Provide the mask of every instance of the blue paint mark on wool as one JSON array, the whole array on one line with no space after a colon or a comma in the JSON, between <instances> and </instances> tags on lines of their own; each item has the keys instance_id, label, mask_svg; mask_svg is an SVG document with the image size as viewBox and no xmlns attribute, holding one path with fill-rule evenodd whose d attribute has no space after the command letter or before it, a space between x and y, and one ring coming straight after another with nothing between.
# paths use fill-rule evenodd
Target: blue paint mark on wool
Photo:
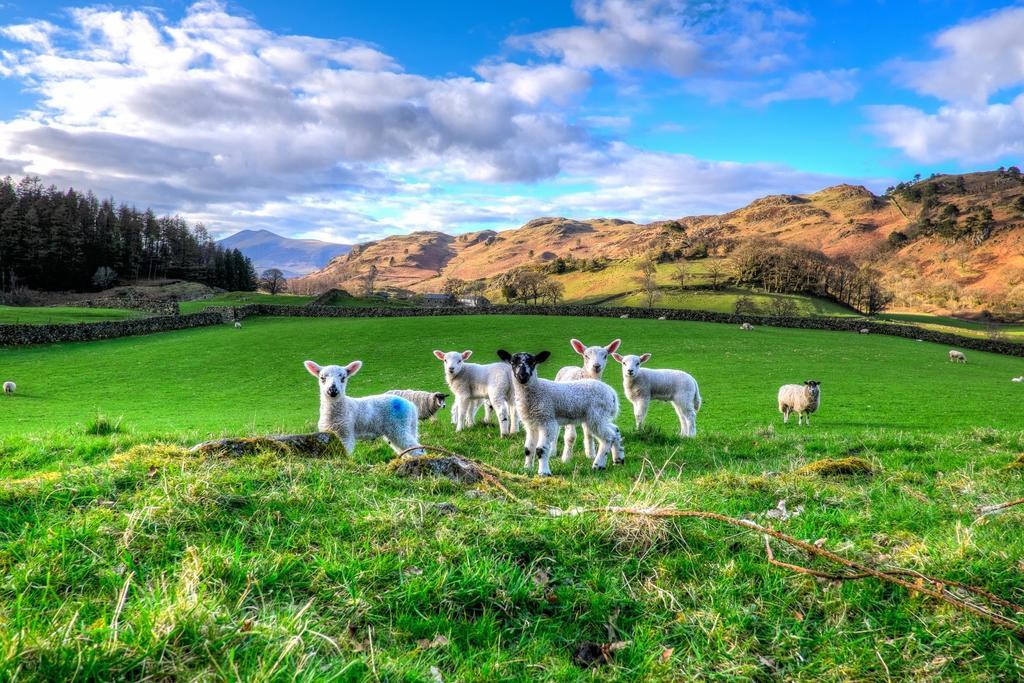
<instances>
[{"instance_id":1,"label":"blue paint mark on wool","mask_svg":"<svg viewBox=\"0 0 1024 683\"><path fill-rule=\"evenodd\" d=\"M407 401L397 397L392 399L391 404L392 411L394 415L400 417L407 413Z\"/></svg>"}]
</instances>

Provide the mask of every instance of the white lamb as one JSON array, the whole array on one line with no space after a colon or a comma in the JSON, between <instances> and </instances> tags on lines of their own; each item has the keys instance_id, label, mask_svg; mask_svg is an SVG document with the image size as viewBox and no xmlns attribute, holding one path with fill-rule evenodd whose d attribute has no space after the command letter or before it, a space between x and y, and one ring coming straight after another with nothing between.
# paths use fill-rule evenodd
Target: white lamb
<instances>
[{"instance_id":1,"label":"white lamb","mask_svg":"<svg viewBox=\"0 0 1024 683\"><path fill-rule=\"evenodd\" d=\"M784 418L784 422L788 423L790 413L798 413L798 424L802 424L806 418L806 424L810 425L810 414L816 412L820 405L820 381L809 380L801 384L789 384L781 386L778 393L778 407Z\"/></svg>"},{"instance_id":2,"label":"white lamb","mask_svg":"<svg viewBox=\"0 0 1024 683\"><path fill-rule=\"evenodd\" d=\"M871 331L867 328L861 328L859 331L860 334L869 334L870 332Z\"/></svg>"},{"instance_id":3,"label":"white lamb","mask_svg":"<svg viewBox=\"0 0 1024 683\"><path fill-rule=\"evenodd\" d=\"M960 351L954 350L950 350L948 355L951 362L966 363L966 358L964 353Z\"/></svg>"},{"instance_id":4,"label":"white lamb","mask_svg":"<svg viewBox=\"0 0 1024 683\"><path fill-rule=\"evenodd\" d=\"M235 330L236 329L240 329L242 328L242 324L241 322L236 320L234 323Z\"/></svg>"},{"instance_id":5,"label":"white lamb","mask_svg":"<svg viewBox=\"0 0 1024 683\"><path fill-rule=\"evenodd\" d=\"M622 364L624 393L633 406L636 429L640 429L646 417L651 399L671 402L680 422L680 436L693 437L697 434L696 417L701 407L702 401L696 380L686 372L670 369L647 369L640 366L651 358L650 352L639 356L612 354L614 359Z\"/></svg>"},{"instance_id":6,"label":"white lamb","mask_svg":"<svg viewBox=\"0 0 1024 683\"><path fill-rule=\"evenodd\" d=\"M399 396L413 403L417 410L419 419L420 420L434 419L437 412L445 408L448 395L443 393L417 390L388 390L386 394Z\"/></svg>"},{"instance_id":7,"label":"white lamb","mask_svg":"<svg viewBox=\"0 0 1024 683\"><path fill-rule=\"evenodd\" d=\"M1011 377L1011 382L1019 383L1024 382L1024 376L1020 376L1012 378Z\"/></svg>"},{"instance_id":8,"label":"white lamb","mask_svg":"<svg viewBox=\"0 0 1024 683\"><path fill-rule=\"evenodd\" d=\"M464 362L472 356L472 351L456 352L443 352L435 349L433 355L444 363L446 381L454 396L452 409L457 432L472 425L474 415L479 406L478 400L486 400L497 414L500 434L506 436L516 432L518 428L517 417L513 403L512 374L510 369L505 363L496 363L484 365Z\"/></svg>"},{"instance_id":9,"label":"white lamb","mask_svg":"<svg viewBox=\"0 0 1024 683\"><path fill-rule=\"evenodd\" d=\"M583 358L582 366L566 366L560 369L556 375L555 381L562 382L575 381L583 379L590 379L601 380L609 359L609 355L617 350L621 343L621 339L616 339L605 346L595 346L587 347L577 339L570 339L570 347ZM569 462L572 456L572 452L576 439L576 430L575 425L567 424L564 430L563 449L561 458L563 462ZM585 454L589 459L593 459L593 440L586 425L582 425Z\"/></svg>"},{"instance_id":10,"label":"white lamb","mask_svg":"<svg viewBox=\"0 0 1024 683\"><path fill-rule=\"evenodd\" d=\"M347 397L346 392L347 380L358 372L363 364L358 359L345 366L332 365L322 366L308 359L304 364L308 372L318 379L320 391L320 415L318 427L321 431L329 431L337 434L346 452L350 454L354 451L356 441L383 438L397 454L419 445L418 428L418 415L415 405L402 397L391 395L375 395L359 398ZM422 455L423 450L416 450L412 455Z\"/></svg>"},{"instance_id":11,"label":"white lamb","mask_svg":"<svg viewBox=\"0 0 1024 683\"><path fill-rule=\"evenodd\" d=\"M14 394L16 390L16 386L15 382L11 381L7 381L3 383L3 394Z\"/></svg>"},{"instance_id":12,"label":"white lamb","mask_svg":"<svg viewBox=\"0 0 1024 683\"><path fill-rule=\"evenodd\" d=\"M620 432L614 423L619 411L618 398L614 390L603 382L587 379L564 383L542 379L537 376L536 367L551 355L546 350L535 355L527 353L512 354L500 349L497 355L511 367L516 406L525 427L525 467L530 469L535 454L538 459L538 476L550 476L549 457L555 446L559 425L585 424L589 432L595 436L600 446L592 468L599 470L606 469L609 449L616 464L624 463L624 454Z\"/></svg>"},{"instance_id":13,"label":"white lamb","mask_svg":"<svg viewBox=\"0 0 1024 683\"><path fill-rule=\"evenodd\" d=\"M746 331L751 331L755 328L752 324L745 322L740 327L741 330Z\"/></svg>"}]
</instances>

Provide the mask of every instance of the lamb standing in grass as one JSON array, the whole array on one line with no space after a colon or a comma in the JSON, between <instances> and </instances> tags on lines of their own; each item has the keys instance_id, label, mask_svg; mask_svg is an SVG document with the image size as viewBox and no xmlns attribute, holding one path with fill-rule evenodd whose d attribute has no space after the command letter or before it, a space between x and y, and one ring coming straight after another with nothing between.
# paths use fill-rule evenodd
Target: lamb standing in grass
<instances>
[{"instance_id":1,"label":"lamb standing in grass","mask_svg":"<svg viewBox=\"0 0 1024 683\"><path fill-rule=\"evenodd\" d=\"M472 351L456 352L444 352L435 349L434 356L444 363L446 381L454 396L453 409L457 432L472 425L473 417L479 405L477 401L486 400L496 413L498 417L500 436L506 436L516 432L518 428L517 418L513 402L512 375L510 368L505 363L496 363L484 365L466 362L472 355Z\"/></svg>"},{"instance_id":2,"label":"lamb standing in grass","mask_svg":"<svg viewBox=\"0 0 1024 683\"><path fill-rule=\"evenodd\" d=\"M797 384L789 384L781 386L778 393L778 403L779 411L784 415L784 423L788 423L789 415L794 412L798 414L798 424L802 424L806 418L806 424L810 425L810 414L816 412L820 405L820 381L808 380L801 385Z\"/></svg>"},{"instance_id":3,"label":"lamb standing in grass","mask_svg":"<svg viewBox=\"0 0 1024 683\"><path fill-rule=\"evenodd\" d=\"M645 419L651 399L671 402L680 422L680 436L689 437L695 436L697 431L696 416L702 405L702 400L696 380L686 372L670 369L647 369L640 366L652 357L649 352L639 356L612 354L613 358L622 365L624 393L633 406L636 429L640 429Z\"/></svg>"},{"instance_id":4,"label":"lamb standing in grass","mask_svg":"<svg viewBox=\"0 0 1024 683\"><path fill-rule=\"evenodd\" d=\"M956 350L950 350L948 355L951 362L966 363L966 358L964 353Z\"/></svg>"},{"instance_id":5,"label":"lamb standing in grass","mask_svg":"<svg viewBox=\"0 0 1024 683\"><path fill-rule=\"evenodd\" d=\"M752 324L745 322L740 327L741 330L746 331L752 331L754 328Z\"/></svg>"},{"instance_id":6,"label":"lamb standing in grass","mask_svg":"<svg viewBox=\"0 0 1024 683\"><path fill-rule=\"evenodd\" d=\"M606 469L609 449L616 464L624 464L624 454L620 432L614 423L619 411L618 398L616 392L601 381L586 379L564 383L539 378L535 368L550 356L549 352L543 351L535 355L527 353L512 354L500 349L497 355L511 367L516 406L525 428L525 468L531 468L535 454L538 459L538 476L550 476L549 457L555 446L559 425L585 424L589 432L597 438L599 446L592 468L599 470Z\"/></svg>"},{"instance_id":7,"label":"lamb standing in grass","mask_svg":"<svg viewBox=\"0 0 1024 683\"><path fill-rule=\"evenodd\" d=\"M346 452L350 454L354 451L356 441L383 438L397 454L419 445L418 428L418 415L415 405L402 397L391 395L376 395L358 398L346 397L346 381L358 372L363 364L358 359L345 366L332 365L322 366L308 359L304 364L308 372L318 379L320 388L320 415L318 427L321 431L329 431L337 434ZM422 450L417 450L412 455L422 455Z\"/></svg>"},{"instance_id":8,"label":"lamb standing in grass","mask_svg":"<svg viewBox=\"0 0 1024 683\"><path fill-rule=\"evenodd\" d=\"M413 403L417 409L419 420L434 419L435 414L446 406L446 399L448 395L440 392L435 392L412 390L388 390L386 394L399 396Z\"/></svg>"},{"instance_id":9,"label":"lamb standing in grass","mask_svg":"<svg viewBox=\"0 0 1024 683\"><path fill-rule=\"evenodd\" d=\"M617 350L621 343L621 339L616 339L605 346L595 346L587 347L577 339L570 339L570 347L583 358L583 366L566 366L560 369L556 375L555 382L566 382L587 379L601 380L608 361L609 355ZM572 456L572 452L576 439L576 430L575 425L567 424L564 429L563 453L561 457L563 462L569 462ZM593 440L586 425L582 425L585 453L588 459L593 459Z\"/></svg>"},{"instance_id":10,"label":"lamb standing in grass","mask_svg":"<svg viewBox=\"0 0 1024 683\"><path fill-rule=\"evenodd\" d=\"M242 324L241 322L236 320L234 323L235 330L236 329L240 329L242 328Z\"/></svg>"},{"instance_id":11,"label":"lamb standing in grass","mask_svg":"<svg viewBox=\"0 0 1024 683\"><path fill-rule=\"evenodd\" d=\"M7 381L3 383L3 393L9 395L14 394L16 390L16 386L15 382L11 381Z\"/></svg>"}]
</instances>

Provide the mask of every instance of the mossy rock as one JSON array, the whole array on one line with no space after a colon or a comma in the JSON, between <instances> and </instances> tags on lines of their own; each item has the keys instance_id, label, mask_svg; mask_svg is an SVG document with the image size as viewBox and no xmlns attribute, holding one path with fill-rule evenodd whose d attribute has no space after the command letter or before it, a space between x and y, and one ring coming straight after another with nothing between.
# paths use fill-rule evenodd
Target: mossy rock
<instances>
[{"instance_id":1,"label":"mossy rock","mask_svg":"<svg viewBox=\"0 0 1024 683\"><path fill-rule=\"evenodd\" d=\"M297 455L307 457L325 457L342 453L343 449L340 441L334 434L327 432L316 432L318 433L236 438L228 438L209 441L198 444L189 449L189 453L212 455L223 455L237 457L270 451L275 451L283 455Z\"/></svg>"},{"instance_id":2,"label":"mossy rock","mask_svg":"<svg viewBox=\"0 0 1024 683\"><path fill-rule=\"evenodd\" d=\"M394 460L389 463L389 469L398 476L409 477L443 477L457 483L471 485L479 483L484 479L484 475L476 464L461 457L442 455L426 455L422 456L406 457Z\"/></svg>"},{"instance_id":3,"label":"mossy rock","mask_svg":"<svg viewBox=\"0 0 1024 683\"><path fill-rule=\"evenodd\" d=\"M1004 469L1011 470L1024 470L1024 453L1020 453L1018 457L1009 463Z\"/></svg>"},{"instance_id":4,"label":"mossy rock","mask_svg":"<svg viewBox=\"0 0 1024 683\"><path fill-rule=\"evenodd\" d=\"M847 457L836 459L827 458L810 463L796 470L795 474L802 475L833 476L856 475L871 475L875 473L875 467L867 460L857 457Z\"/></svg>"}]
</instances>

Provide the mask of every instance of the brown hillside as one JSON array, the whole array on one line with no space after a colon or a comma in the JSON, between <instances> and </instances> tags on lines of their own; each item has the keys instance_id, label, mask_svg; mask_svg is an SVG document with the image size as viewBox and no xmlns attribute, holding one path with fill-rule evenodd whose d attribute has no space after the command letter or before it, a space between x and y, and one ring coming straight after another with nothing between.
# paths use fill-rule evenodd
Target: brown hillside
<instances>
[{"instance_id":1,"label":"brown hillside","mask_svg":"<svg viewBox=\"0 0 1024 683\"><path fill-rule=\"evenodd\" d=\"M821 250L831 256L842 256L881 269L904 307L973 311L1016 297L1024 301L1024 211L1014 205L1024 197L1024 183L1019 175L998 171L932 177L880 197L861 186L837 185L809 195L770 195L723 215L686 217L643 225L615 219L537 218L520 227L496 232L489 230L453 236L437 232L418 232L359 245L320 271L293 282L297 291L317 291L336 286L354 288L372 263L379 271L378 288L397 287L423 292L440 290L445 277L469 280L491 278L516 266L541 264L559 257L629 259L657 249L685 247L698 236L723 254L736 241L756 237L768 237ZM985 231L968 231L972 214L988 209L993 215ZM948 205L955 206L959 216L952 222L940 223ZM905 243L893 246L889 236L897 230L910 238Z\"/></svg>"}]
</instances>

